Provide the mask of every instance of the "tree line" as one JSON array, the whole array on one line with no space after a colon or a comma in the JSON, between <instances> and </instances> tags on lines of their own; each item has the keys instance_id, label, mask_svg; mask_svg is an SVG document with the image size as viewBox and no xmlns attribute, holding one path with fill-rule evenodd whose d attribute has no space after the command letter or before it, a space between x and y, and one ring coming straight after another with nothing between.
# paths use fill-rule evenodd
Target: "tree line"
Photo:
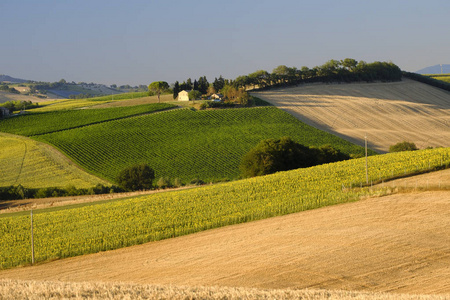
<instances>
[{"instance_id":1,"label":"tree line","mask_svg":"<svg viewBox=\"0 0 450 300\"><path fill-rule=\"evenodd\" d=\"M349 82L364 81L368 82L375 81L399 81L402 77L402 72L400 68L391 62L378 62L368 63L349 58L342 60L330 60L323 65L310 68L304 66L300 69L283 65L278 66L270 73L263 70L259 70L249 74L237 77L231 84L236 87L244 87L252 89L264 89L274 87L294 85L303 83L324 82L322 83L341 82Z\"/></svg>"}]
</instances>

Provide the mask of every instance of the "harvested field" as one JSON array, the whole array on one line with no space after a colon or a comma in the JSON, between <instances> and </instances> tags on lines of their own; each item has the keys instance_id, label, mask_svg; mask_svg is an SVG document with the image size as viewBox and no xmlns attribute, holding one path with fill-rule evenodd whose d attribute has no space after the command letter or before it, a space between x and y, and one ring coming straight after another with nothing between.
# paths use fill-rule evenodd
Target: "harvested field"
<instances>
[{"instance_id":1,"label":"harvested field","mask_svg":"<svg viewBox=\"0 0 450 300\"><path fill-rule=\"evenodd\" d=\"M366 134L371 149L381 152L387 152L390 146L398 142L407 141L415 143L419 148L442 146L450 147L450 93L434 87L405 78L402 82L384 83L321 84L314 84L250 93L253 95L269 102L290 113L305 123L337 135L359 145L364 145L364 138Z\"/></svg>"},{"instance_id":2,"label":"harvested field","mask_svg":"<svg viewBox=\"0 0 450 300\"><path fill-rule=\"evenodd\" d=\"M361 292L333 290L293 290L289 289L283 290L269 290L249 288L217 287L208 287L198 286L194 287L182 286L142 285L118 283L93 283L87 282L77 283L37 281L22 281L0 280L0 294L3 299L78 299L181 299L245 299L249 300L256 299L282 299L341 300L345 299L360 300L405 300L409 299L436 300L448 299L449 295L417 295Z\"/></svg>"},{"instance_id":3,"label":"harvested field","mask_svg":"<svg viewBox=\"0 0 450 300\"><path fill-rule=\"evenodd\" d=\"M140 284L236 287L273 289L320 289L374 292L386 292L420 294L450 294L450 191L437 191L415 192L367 199L356 202L332 206L285 216L211 230L187 236L116 250L51 262L35 266L0 271L0 278L8 279L86 282L124 282ZM439 177L448 185L448 169L440 173ZM427 178L423 177L418 182L426 182Z\"/></svg>"}]
</instances>

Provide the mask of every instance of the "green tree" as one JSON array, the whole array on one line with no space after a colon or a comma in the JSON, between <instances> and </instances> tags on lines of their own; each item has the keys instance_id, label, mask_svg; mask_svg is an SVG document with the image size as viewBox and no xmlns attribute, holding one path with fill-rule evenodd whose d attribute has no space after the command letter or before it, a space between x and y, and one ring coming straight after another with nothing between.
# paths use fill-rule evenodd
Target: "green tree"
<instances>
[{"instance_id":1,"label":"green tree","mask_svg":"<svg viewBox=\"0 0 450 300\"><path fill-rule=\"evenodd\" d=\"M178 94L181 90L180 91L180 86L178 81L177 80L174 84L173 93L173 99L176 99L178 95Z\"/></svg>"},{"instance_id":2,"label":"green tree","mask_svg":"<svg viewBox=\"0 0 450 300\"><path fill-rule=\"evenodd\" d=\"M418 150L418 149L414 143L405 141L396 144L389 147L389 152L396 152L407 151L411 151Z\"/></svg>"},{"instance_id":3,"label":"green tree","mask_svg":"<svg viewBox=\"0 0 450 300\"><path fill-rule=\"evenodd\" d=\"M136 166L129 167L121 171L118 175L116 179L117 184L122 188L126 190L135 191L133 190L152 189L152 182L155 177L154 170L150 168L147 164L134 165Z\"/></svg>"},{"instance_id":4,"label":"green tree","mask_svg":"<svg viewBox=\"0 0 450 300\"><path fill-rule=\"evenodd\" d=\"M157 82L152 82L148 87L149 91L154 92L158 97L158 103L160 103L160 97L161 93L162 93L169 89L169 86L167 82L163 81L155 81Z\"/></svg>"},{"instance_id":5,"label":"green tree","mask_svg":"<svg viewBox=\"0 0 450 300\"><path fill-rule=\"evenodd\" d=\"M191 90L188 94L189 99L191 100L195 100L200 98L201 96L201 92L196 90Z\"/></svg>"}]
</instances>

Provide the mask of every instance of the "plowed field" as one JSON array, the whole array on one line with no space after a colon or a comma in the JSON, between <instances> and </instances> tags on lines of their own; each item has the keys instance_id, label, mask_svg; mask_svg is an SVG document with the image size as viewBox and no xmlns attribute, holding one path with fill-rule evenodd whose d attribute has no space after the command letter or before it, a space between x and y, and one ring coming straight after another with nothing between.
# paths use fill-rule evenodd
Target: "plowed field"
<instances>
[{"instance_id":1,"label":"plowed field","mask_svg":"<svg viewBox=\"0 0 450 300\"><path fill-rule=\"evenodd\" d=\"M442 146L450 147L450 93L446 91L421 83L411 80L405 79L401 82L385 83L322 84L313 84L253 93L251 94L265 100L290 113L305 123L337 135L357 144L364 145L364 138L366 134L370 148L380 152L387 152L390 146L398 142L407 141L415 143L419 148Z\"/></svg>"}]
</instances>

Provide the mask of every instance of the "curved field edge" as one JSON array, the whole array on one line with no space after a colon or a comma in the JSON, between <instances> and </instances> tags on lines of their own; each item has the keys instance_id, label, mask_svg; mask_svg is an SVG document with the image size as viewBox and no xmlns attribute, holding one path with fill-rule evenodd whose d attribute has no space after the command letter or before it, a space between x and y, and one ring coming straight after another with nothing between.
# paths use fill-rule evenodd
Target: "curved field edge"
<instances>
[{"instance_id":1,"label":"curved field edge","mask_svg":"<svg viewBox=\"0 0 450 300\"><path fill-rule=\"evenodd\" d=\"M364 149L333 135L304 124L287 113L275 107L262 107L260 108L250 108L194 111L187 109L174 110L112 121L70 130L37 136L35 138L53 145L86 169L99 176L112 181L122 169L137 163L148 163L155 171L157 179L163 177L178 178L185 184L195 179L211 182L239 179L239 164L242 156L262 139L290 136L293 140L308 146L318 146L329 144L347 154L363 155Z\"/></svg>"},{"instance_id":2,"label":"curved field edge","mask_svg":"<svg viewBox=\"0 0 450 300\"><path fill-rule=\"evenodd\" d=\"M110 185L111 183L88 173L77 166L61 153L49 145L24 137L0 133L0 165L2 166L0 170L0 186L21 185L26 188L66 187L71 186L78 188L89 188L99 184Z\"/></svg>"},{"instance_id":3,"label":"curved field edge","mask_svg":"<svg viewBox=\"0 0 450 300\"><path fill-rule=\"evenodd\" d=\"M126 107L117 107L100 109L68 110L55 111L44 113L31 113L22 115L0 120L0 131L15 134L27 136L33 136L45 134L87 126L135 116L148 114L160 111L171 109L177 106L165 103L155 103L142 105Z\"/></svg>"},{"instance_id":4,"label":"curved field edge","mask_svg":"<svg viewBox=\"0 0 450 300\"><path fill-rule=\"evenodd\" d=\"M313 299L320 300L324 299L333 300L350 299L391 300L395 299L402 300L416 299L429 300L436 300L449 299L450 295L434 295L400 294L335 290L325 290L303 289L299 290L289 289L264 289L233 287L178 286L174 285L144 285L121 283L64 282L44 281L27 281L2 279L0 283L0 294L3 299L48 299L52 298L63 299L84 299L88 298L101 299L183 299L256 299Z\"/></svg>"},{"instance_id":5,"label":"curved field edge","mask_svg":"<svg viewBox=\"0 0 450 300\"><path fill-rule=\"evenodd\" d=\"M362 196L384 191L371 192L368 188L350 188L362 185L365 180L365 159L354 159L353 160L284 172L232 182L181 191L156 194L107 203L50 212L36 212L34 219L34 233L36 262L58 258L62 258L115 249L188 234L213 228L267 218L345 202L356 201ZM369 157L369 181L384 180L392 177L444 167L450 165L450 147L410 152L402 152ZM16 216L12 215L0 218L0 238L3 242L0 246L0 268L8 268L31 262L30 247L30 216Z\"/></svg>"}]
</instances>

